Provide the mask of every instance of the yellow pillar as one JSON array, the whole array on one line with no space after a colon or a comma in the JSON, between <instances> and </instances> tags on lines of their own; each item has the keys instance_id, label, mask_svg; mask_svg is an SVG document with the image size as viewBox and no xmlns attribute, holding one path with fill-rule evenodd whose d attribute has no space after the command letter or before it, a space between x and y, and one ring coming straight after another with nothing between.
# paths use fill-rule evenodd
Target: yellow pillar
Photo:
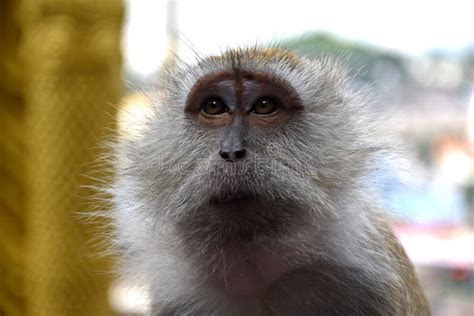
<instances>
[{"instance_id":1,"label":"yellow pillar","mask_svg":"<svg viewBox=\"0 0 474 316\"><path fill-rule=\"evenodd\" d=\"M14 14L15 0L0 1L0 315L24 315L24 278L25 226L26 213L24 199L25 194L24 190L25 176L24 164L26 153L23 121L25 106L23 100L21 64L18 59L18 46L20 39L20 27Z\"/></svg>"},{"instance_id":2,"label":"yellow pillar","mask_svg":"<svg viewBox=\"0 0 474 316\"><path fill-rule=\"evenodd\" d=\"M0 16L8 18L8 27L0 31L12 38L10 45L16 49L4 55L5 47L0 44L1 62L13 69L0 84L0 112L0 150L8 151L6 158L0 158L0 170L8 175L1 182L0 226L1 246L8 245L4 258L0 258L0 275L8 275L0 291L0 313L7 315L108 315L107 290L111 263L98 255L91 243L99 228L82 220L79 214L91 206L91 191L83 186L99 184L89 177L97 166L96 161L104 149L100 146L113 126L116 105L121 94L120 71L120 36L123 8L121 0L32 0L10 1L0 3Z\"/></svg>"}]
</instances>

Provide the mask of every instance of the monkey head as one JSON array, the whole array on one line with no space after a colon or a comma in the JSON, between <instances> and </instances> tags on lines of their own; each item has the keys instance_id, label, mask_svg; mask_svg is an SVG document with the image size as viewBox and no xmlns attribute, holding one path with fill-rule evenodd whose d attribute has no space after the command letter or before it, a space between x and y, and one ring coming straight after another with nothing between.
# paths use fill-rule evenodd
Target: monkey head
<instances>
[{"instance_id":1,"label":"monkey head","mask_svg":"<svg viewBox=\"0 0 474 316\"><path fill-rule=\"evenodd\" d=\"M127 140L120 143L118 151L126 163L117 169L119 176L114 188L123 203L134 203L128 208L147 219L136 225L159 221L189 240L212 240L223 247L230 242L250 242L264 238L279 238L297 227L319 224L335 215L331 212L345 203L354 203L367 181L361 181L373 163L374 153L382 149L376 135L369 135L371 122L364 110L366 106L359 98L341 64L328 58L312 60L277 49L251 49L229 50L221 56L203 59L195 65L181 65L170 70L161 90L164 96L153 104L154 111L139 140Z\"/></svg>"}]
</instances>

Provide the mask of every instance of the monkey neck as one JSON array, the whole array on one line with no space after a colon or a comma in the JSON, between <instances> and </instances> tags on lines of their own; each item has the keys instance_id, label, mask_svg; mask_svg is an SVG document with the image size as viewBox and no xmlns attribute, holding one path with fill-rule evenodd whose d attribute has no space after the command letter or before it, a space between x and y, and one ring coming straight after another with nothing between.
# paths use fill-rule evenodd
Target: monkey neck
<instances>
[{"instance_id":1,"label":"monkey neck","mask_svg":"<svg viewBox=\"0 0 474 316\"><path fill-rule=\"evenodd\" d=\"M231 247L225 255L224 262L218 274L213 274L211 278L211 285L223 291L230 296L241 296L262 297L268 287L277 279L286 273L290 270L290 265L281 257L262 248L256 247L252 249L244 249L240 247Z\"/></svg>"},{"instance_id":2,"label":"monkey neck","mask_svg":"<svg viewBox=\"0 0 474 316\"><path fill-rule=\"evenodd\" d=\"M379 253L378 249L370 247L370 240L360 240L360 234L368 229L369 221L356 215L359 208L353 207L354 211L344 210L348 214L356 214L352 216L334 218L328 217L318 217L318 221L310 220L299 222L297 231L291 226L277 234L267 235L248 236L237 230L233 231L231 225L236 218L232 216L232 221L226 222L219 221L219 225L212 225L212 221L207 221L205 213L198 219L206 224L194 229L193 222L185 222L176 231L180 240L179 244L183 245L185 260L198 269L207 284L231 297L250 297L261 298L269 287L282 277L302 267L321 263L358 268L363 265L367 268L366 261L358 259L365 257L364 253ZM375 266L370 268L377 271L383 270L383 267ZM254 228L259 226L253 223L250 227Z\"/></svg>"}]
</instances>

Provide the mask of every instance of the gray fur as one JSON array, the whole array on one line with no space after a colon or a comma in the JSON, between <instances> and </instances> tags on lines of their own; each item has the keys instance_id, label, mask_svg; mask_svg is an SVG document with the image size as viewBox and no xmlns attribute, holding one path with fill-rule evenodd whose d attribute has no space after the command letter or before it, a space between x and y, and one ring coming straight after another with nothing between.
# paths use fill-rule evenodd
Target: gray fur
<instances>
[{"instance_id":1,"label":"gray fur","mask_svg":"<svg viewBox=\"0 0 474 316\"><path fill-rule=\"evenodd\" d=\"M251 240L241 247L264 249L291 267L317 269L320 262L354 271L354 283L377 293L383 299L370 301L368 297L360 297L361 307L354 306L353 314L405 315L410 313L409 306L414 304L401 274L406 263L398 263L390 249L391 245L381 236L385 221L384 216L380 214L370 177L392 151L390 144L382 135L366 104L367 92L353 91L350 77L339 62L330 58L310 59L277 53L273 55L259 48L228 51L221 57L204 58L195 65L182 64L170 70L160 89L161 97L153 97L153 112L138 137L119 139L115 146L115 165L117 177L111 188L114 208L111 212L115 233L114 240L123 262L123 274L135 277L149 285L154 313L160 311L165 315L281 315L286 313L278 307L285 298L291 307L291 297L304 296L315 299L319 292L306 285L302 291L291 282L274 285L265 299L233 298L208 285L208 272L219 278L225 278L225 271L239 264L226 250L224 239L227 231L239 227L225 227L215 211L205 207L210 198L224 191L252 190L268 203L268 208L255 211L255 228ZM294 87L304 107L281 127L269 133L255 134L249 142L249 158L244 170L238 166L234 170L220 161L217 148L218 131L203 128L185 116L184 106L188 93L196 82L207 74L232 69L264 72ZM335 272L348 287L352 285L339 269ZM278 227L278 234L264 227L274 224ZM274 201L290 201L291 207L282 206ZM372 296L362 290L359 296ZM309 306L306 314L313 315Z\"/></svg>"}]
</instances>

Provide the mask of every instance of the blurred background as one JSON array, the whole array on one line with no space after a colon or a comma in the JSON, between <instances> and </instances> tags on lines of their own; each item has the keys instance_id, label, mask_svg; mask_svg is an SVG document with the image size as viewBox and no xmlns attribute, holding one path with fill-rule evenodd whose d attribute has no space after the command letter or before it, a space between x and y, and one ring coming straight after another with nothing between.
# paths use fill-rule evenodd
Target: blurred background
<instances>
[{"instance_id":1,"label":"blurred background","mask_svg":"<svg viewBox=\"0 0 474 316\"><path fill-rule=\"evenodd\" d=\"M358 74L355 85L372 85L375 95L374 110L395 119L395 132L407 149L409 173L385 175L382 188L387 208L393 211L397 234L419 272L435 315L474 315L474 2L469 0L433 1L367 1L242 0L238 2L210 0L110 0L99 1L8 0L0 4L0 252L0 315L141 315L147 311L147 297L142 288L127 281L113 281L110 273L111 259L97 256L93 244L101 227L78 219L77 213L89 208L87 197L93 194L87 187L97 185L103 174L85 177L98 168L95 163L104 152L100 144L115 130L133 134L149 107L141 92L153 89L165 63L175 63L177 57L192 63L196 55L218 54L228 48L245 45L276 44L305 55L335 54L345 56L352 71Z\"/></svg>"}]
</instances>

